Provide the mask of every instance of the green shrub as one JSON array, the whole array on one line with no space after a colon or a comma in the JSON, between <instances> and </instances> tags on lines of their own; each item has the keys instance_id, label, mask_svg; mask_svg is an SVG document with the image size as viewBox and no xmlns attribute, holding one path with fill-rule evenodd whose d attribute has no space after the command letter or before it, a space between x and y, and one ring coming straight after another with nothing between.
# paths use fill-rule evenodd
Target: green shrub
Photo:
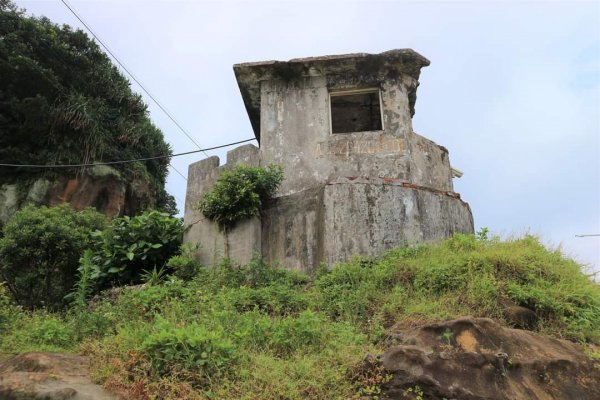
<instances>
[{"instance_id":1,"label":"green shrub","mask_svg":"<svg viewBox=\"0 0 600 400\"><path fill-rule=\"evenodd\" d=\"M175 303L179 304L189 298L198 302L199 300L196 292L184 286L183 282L179 280L170 280L159 285L140 288L127 288L123 291L114 304L104 304L99 307L106 308L105 312L116 313L116 318L133 320L137 321L141 319L148 321L153 319L156 314L161 312L171 304Z\"/></svg>"},{"instance_id":2,"label":"green shrub","mask_svg":"<svg viewBox=\"0 0 600 400\"><path fill-rule=\"evenodd\" d=\"M265 167L256 167L244 165L236 165L232 170L224 172L216 181L211 191L206 193L198 207L207 218L214 221L223 229L230 228L240 221L260 215L263 203L274 195L283 178L282 166L272 165Z\"/></svg>"},{"instance_id":3,"label":"green shrub","mask_svg":"<svg viewBox=\"0 0 600 400\"><path fill-rule=\"evenodd\" d=\"M55 207L38 207L29 206L16 213L3 228L3 236L0 240L0 278L5 281L10 292L17 303L29 308L46 306L50 309L58 309L67 304L63 297L72 289L77 277L78 261L84 249L91 245L91 232L103 228L107 222L103 215L91 209L77 212L65 204Z\"/></svg>"},{"instance_id":4,"label":"green shrub","mask_svg":"<svg viewBox=\"0 0 600 400\"><path fill-rule=\"evenodd\" d=\"M308 283L310 280L306 274L296 271L286 269L268 264L264 258L258 257L254 257L247 265L240 268L243 278L243 285L254 287L262 287L275 284L279 284L290 288Z\"/></svg>"},{"instance_id":5,"label":"green shrub","mask_svg":"<svg viewBox=\"0 0 600 400\"><path fill-rule=\"evenodd\" d=\"M191 255L183 250L182 254L171 257L168 261L166 265L173 275L185 281L191 280L202 270L203 266L200 262Z\"/></svg>"},{"instance_id":6,"label":"green shrub","mask_svg":"<svg viewBox=\"0 0 600 400\"><path fill-rule=\"evenodd\" d=\"M381 268L383 264L375 264L370 260L356 257L350 261L339 265L330 271L322 274L315 282L315 288L318 296L316 307L324 311L331 317L337 320L344 319L364 324L368 322L369 317L373 314L375 304L380 296L382 288L390 283L389 277L381 279L387 269Z\"/></svg>"},{"instance_id":7,"label":"green shrub","mask_svg":"<svg viewBox=\"0 0 600 400\"><path fill-rule=\"evenodd\" d=\"M390 333L432 322L468 315L503 320L502 304L506 301L529 307L537 313L540 320L536 330L552 336L585 342L600 343L600 288L581 272L580 266L557 251L544 248L535 237L530 237L502 242L482 235L476 239L463 235L438 244L391 250L378 259L356 257L312 278L291 271L275 268L259 258L244 266L237 266L225 260L220 267L203 269L188 282L172 277L158 285L121 289L116 297L93 303L87 309L75 308L63 319L47 313L17 314L5 336L0 334L0 349L23 351L34 349L73 349L81 343L90 356L97 378L106 385L123 388L125 398L151 397L162 398L218 398L255 399L352 398L366 386L349 376L366 354L378 354L397 341Z\"/></svg>"},{"instance_id":8,"label":"green shrub","mask_svg":"<svg viewBox=\"0 0 600 400\"><path fill-rule=\"evenodd\" d=\"M149 270L143 270L141 276L142 282L150 286L156 286L163 282L167 278L167 274L165 268L166 267L157 268L156 265L153 269Z\"/></svg>"},{"instance_id":9,"label":"green shrub","mask_svg":"<svg viewBox=\"0 0 600 400\"><path fill-rule=\"evenodd\" d=\"M73 344L77 344L85 340L101 338L110 333L114 332L114 322L105 315L97 312L92 312L87 309L82 309L74 308L67 314L67 321L72 325Z\"/></svg>"},{"instance_id":10,"label":"green shrub","mask_svg":"<svg viewBox=\"0 0 600 400\"><path fill-rule=\"evenodd\" d=\"M109 227L102 231L95 234L94 253L94 262L99 268L103 287L111 284L140 283L143 270L150 271L155 267L162 268L171 257L178 254L182 240L183 231L182 220L157 211L147 211L140 215L133 217L126 216L112 221Z\"/></svg>"},{"instance_id":11,"label":"green shrub","mask_svg":"<svg viewBox=\"0 0 600 400\"><path fill-rule=\"evenodd\" d=\"M232 344L225 336L223 332L208 331L203 327L194 323L178 326L164 320L159 320L154 330L143 342L140 350L150 361L153 371L160 376L171 374L182 374L195 383L201 385L211 381L224 373L235 361L235 350Z\"/></svg>"},{"instance_id":12,"label":"green shrub","mask_svg":"<svg viewBox=\"0 0 600 400\"><path fill-rule=\"evenodd\" d=\"M323 327L327 322L323 315L309 310L305 310L297 317L287 317L275 322L272 328L270 339L270 345L278 356L288 356L298 350L302 349L303 351L318 350L325 342L325 333Z\"/></svg>"},{"instance_id":13,"label":"green shrub","mask_svg":"<svg viewBox=\"0 0 600 400\"><path fill-rule=\"evenodd\" d=\"M227 326L227 324L223 324L225 329L229 328L233 335L235 341L239 346L252 351L262 352L267 350L269 346L273 321L269 316L258 310L252 310L248 312L231 314L233 318L230 319L231 326Z\"/></svg>"},{"instance_id":14,"label":"green shrub","mask_svg":"<svg viewBox=\"0 0 600 400\"><path fill-rule=\"evenodd\" d=\"M241 312L257 310L270 315L285 315L296 314L307 307L309 302L304 293L296 290L291 290L290 287L280 284L273 284L265 287L254 288L245 286L231 289L224 289L216 295L224 302L232 305L237 311Z\"/></svg>"},{"instance_id":15,"label":"green shrub","mask_svg":"<svg viewBox=\"0 0 600 400\"><path fill-rule=\"evenodd\" d=\"M238 266L232 263L230 259L224 259L217 265L198 277L201 284L214 290L224 287L231 288L236 288L244 286L254 288L263 287L275 284L283 285L290 288L302 286L308 283L311 279L305 274L297 271L293 271L269 265L265 260L260 257L255 257L246 266Z\"/></svg>"},{"instance_id":16,"label":"green shrub","mask_svg":"<svg viewBox=\"0 0 600 400\"><path fill-rule=\"evenodd\" d=\"M9 329L11 323L21 315L21 311L19 307L15 306L12 302L9 294L4 284L0 281L0 336L4 330Z\"/></svg>"},{"instance_id":17,"label":"green shrub","mask_svg":"<svg viewBox=\"0 0 600 400\"><path fill-rule=\"evenodd\" d=\"M35 324L33 323L29 332L29 337L32 342L39 345L48 346L53 346L61 348L67 348L71 346L74 340L74 333L72 328L69 324L58 318L46 316L44 319Z\"/></svg>"}]
</instances>

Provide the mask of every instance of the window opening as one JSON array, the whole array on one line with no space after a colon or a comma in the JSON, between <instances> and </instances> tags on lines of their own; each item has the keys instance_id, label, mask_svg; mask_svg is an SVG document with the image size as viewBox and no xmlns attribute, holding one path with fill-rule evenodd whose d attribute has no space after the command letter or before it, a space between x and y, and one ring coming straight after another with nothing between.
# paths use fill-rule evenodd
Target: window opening
<instances>
[{"instance_id":1,"label":"window opening","mask_svg":"<svg viewBox=\"0 0 600 400\"><path fill-rule=\"evenodd\" d=\"M379 89L366 89L354 91L334 93L330 93L331 127L332 133L336 134L357 132L382 130L382 120L380 94Z\"/></svg>"}]
</instances>

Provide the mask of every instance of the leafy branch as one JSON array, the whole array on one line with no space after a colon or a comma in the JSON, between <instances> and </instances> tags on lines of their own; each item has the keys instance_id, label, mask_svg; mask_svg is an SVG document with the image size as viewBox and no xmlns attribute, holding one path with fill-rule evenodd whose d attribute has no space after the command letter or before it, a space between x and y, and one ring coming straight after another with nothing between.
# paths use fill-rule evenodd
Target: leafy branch
<instances>
[{"instance_id":1,"label":"leafy branch","mask_svg":"<svg viewBox=\"0 0 600 400\"><path fill-rule=\"evenodd\" d=\"M216 181L211 191L204 194L203 199L198 206L199 210L209 219L217 223L221 229L226 231L240 221L254 217L259 216L264 203L275 194L283 178L283 167L271 164L265 167L256 167L244 165L236 165L232 170L224 172Z\"/></svg>"}]
</instances>

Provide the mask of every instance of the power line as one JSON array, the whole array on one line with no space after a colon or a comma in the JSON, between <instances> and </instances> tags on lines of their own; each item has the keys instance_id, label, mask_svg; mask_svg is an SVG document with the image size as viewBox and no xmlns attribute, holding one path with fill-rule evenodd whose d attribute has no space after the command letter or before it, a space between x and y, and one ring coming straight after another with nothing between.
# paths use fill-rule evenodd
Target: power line
<instances>
[{"instance_id":1,"label":"power line","mask_svg":"<svg viewBox=\"0 0 600 400\"><path fill-rule=\"evenodd\" d=\"M178 174L187 182L187 178L176 168L170 163L169 162L169 166Z\"/></svg>"},{"instance_id":2,"label":"power line","mask_svg":"<svg viewBox=\"0 0 600 400\"><path fill-rule=\"evenodd\" d=\"M145 87L136 77L119 59L103 41L99 37L75 10L73 7L68 4L66 0L60 0L71 12L86 28L94 37L123 69L140 87L181 131L201 150L207 158L208 155L201 147L171 114Z\"/></svg>"},{"instance_id":3,"label":"power line","mask_svg":"<svg viewBox=\"0 0 600 400\"><path fill-rule=\"evenodd\" d=\"M110 165L130 163L141 161L146 161L160 159L166 159L202 152L223 148L256 140L255 138L252 138L230 143L209 148L207 148L169 155L161 155L150 157L116 161L100 162L81 164L55 164L51 165L37 164L22 164L0 163L0 167L12 167L35 168L78 168L105 165Z\"/></svg>"}]
</instances>

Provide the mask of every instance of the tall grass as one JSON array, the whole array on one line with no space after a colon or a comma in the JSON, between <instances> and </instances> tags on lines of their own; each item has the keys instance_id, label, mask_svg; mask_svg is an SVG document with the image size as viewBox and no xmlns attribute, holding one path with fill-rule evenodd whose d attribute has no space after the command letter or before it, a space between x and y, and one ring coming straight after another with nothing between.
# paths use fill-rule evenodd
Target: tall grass
<instances>
[{"instance_id":1,"label":"tall grass","mask_svg":"<svg viewBox=\"0 0 600 400\"><path fill-rule=\"evenodd\" d=\"M458 235L437 245L393 249L379 259L356 257L329 270L323 269L313 278L294 272L271 268L260 259L240 268L227 261L217 268L202 270L192 279L186 282L173 277L158 285L124 290L116 299L91 302L86 313L70 312L64 315L19 314L13 318L3 315L1 327L6 334L0 338L0 349L30 350L37 347L69 350L78 348L91 356L95 378L128 398L201 399L224 398L255 399L317 399L352 398L374 390L373 382L380 382L384 376L366 376L356 371L365 355L383 352L389 330L466 315L492 318L504 322L503 304L526 306L537 313L539 320L536 330L544 334L581 342L600 343L600 287L581 272L581 267L555 250L547 250L533 235L507 241Z\"/></svg>"}]
</instances>

